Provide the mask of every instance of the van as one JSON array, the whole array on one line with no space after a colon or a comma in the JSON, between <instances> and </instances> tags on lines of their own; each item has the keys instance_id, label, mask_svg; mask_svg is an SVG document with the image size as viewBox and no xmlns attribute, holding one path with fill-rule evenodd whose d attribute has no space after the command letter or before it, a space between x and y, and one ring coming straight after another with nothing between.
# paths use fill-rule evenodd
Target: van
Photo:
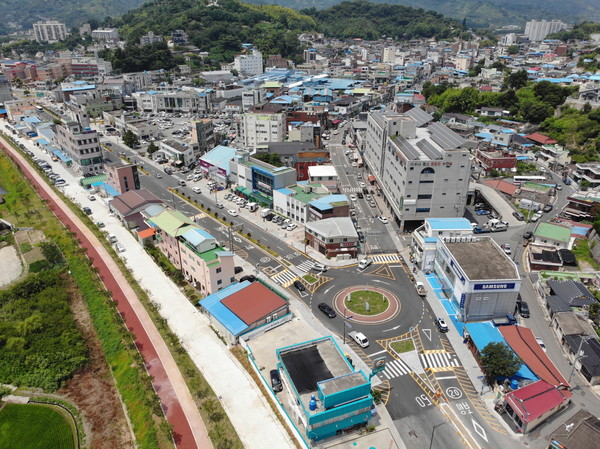
<instances>
[{"instance_id":1,"label":"van","mask_svg":"<svg viewBox=\"0 0 600 449\"><path fill-rule=\"evenodd\" d=\"M369 342L367 338L363 333L355 331L349 331L348 336L354 340L357 344L363 348L365 348L369 346Z\"/></svg>"},{"instance_id":2,"label":"van","mask_svg":"<svg viewBox=\"0 0 600 449\"><path fill-rule=\"evenodd\" d=\"M255 212L258 208L258 204L254 202L249 202L251 203L248 203L247 207L251 212Z\"/></svg>"},{"instance_id":3,"label":"van","mask_svg":"<svg viewBox=\"0 0 600 449\"><path fill-rule=\"evenodd\" d=\"M514 210L513 215L516 219L520 221L524 221L525 220L525 216L520 212L519 211L515 211Z\"/></svg>"},{"instance_id":4,"label":"van","mask_svg":"<svg viewBox=\"0 0 600 449\"><path fill-rule=\"evenodd\" d=\"M272 210L268 208L265 208L261 210L261 217L264 218L271 214L272 214Z\"/></svg>"},{"instance_id":5,"label":"van","mask_svg":"<svg viewBox=\"0 0 600 449\"><path fill-rule=\"evenodd\" d=\"M193 189L192 189L194 193L200 194L201 193L201 189L198 187L193 187Z\"/></svg>"}]
</instances>

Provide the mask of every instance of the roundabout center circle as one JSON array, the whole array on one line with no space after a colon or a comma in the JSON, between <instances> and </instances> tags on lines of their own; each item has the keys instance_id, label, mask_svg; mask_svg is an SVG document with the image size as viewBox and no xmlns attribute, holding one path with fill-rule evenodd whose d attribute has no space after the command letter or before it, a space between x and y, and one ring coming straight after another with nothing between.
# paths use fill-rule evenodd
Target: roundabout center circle
<instances>
[{"instance_id":1,"label":"roundabout center circle","mask_svg":"<svg viewBox=\"0 0 600 449\"><path fill-rule=\"evenodd\" d=\"M374 316L385 312L390 306L390 300L384 292L364 289L351 291L344 298L344 306L352 313L364 316Z\"/></svg>"}]
</instances>

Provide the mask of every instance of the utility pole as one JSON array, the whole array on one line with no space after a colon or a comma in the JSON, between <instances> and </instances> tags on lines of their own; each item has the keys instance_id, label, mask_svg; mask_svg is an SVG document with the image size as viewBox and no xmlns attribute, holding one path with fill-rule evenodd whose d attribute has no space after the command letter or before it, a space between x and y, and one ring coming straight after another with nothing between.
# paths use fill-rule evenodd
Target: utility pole
<instances>
[{"instance_id":1,"label":"utility pole","mask_svg":"<svg viewBox=\"0 0 600 449\"><path fill-rule=\"evenodd\" d=\"M243 228L243 224L236 224L238 225L233 225L229 227L228 228L228 232L229 242L230 252L234 253L234 232L242 229Z\"/></svg>"},{"instance_id":2,"label":"utility pole","mask_svg":"<svg viewBox=\"0 0 600 449\"><path fill-rule=\"evenodd\" d=\"M573 363L573 367L569 376L567 383L570 384L572 376L573 375L576 368L576 364L578 360L587 356L585 356L581 354L581 349L584 341L586 341L589 339L594 338L591 336L581 336L580 343L576 353L575 356Z\"/></svg>"}]
</instances>

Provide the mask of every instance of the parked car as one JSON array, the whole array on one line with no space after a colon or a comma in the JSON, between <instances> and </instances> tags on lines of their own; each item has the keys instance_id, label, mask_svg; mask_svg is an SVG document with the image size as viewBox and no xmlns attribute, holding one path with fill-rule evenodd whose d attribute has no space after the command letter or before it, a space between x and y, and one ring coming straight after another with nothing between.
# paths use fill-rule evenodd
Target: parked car
<instances>
[{"instance_id":1,"label":"parked car","mask_svg":"<svg viewBox=\"0 0 600 449\"><path fill-rule=\"evenodd\" d=\"M436 318L435 323L437 327L440 332L444 333L448 332L449 329L448 326L443 318Z\"/></svg>"},{"instance_id":2,"label":"parked car","mask_svg":"<svg viewBox=\"0 0 600 449\"><path fill-rule=\"evenodd\" d=\"M125 251L125 247L119 242L118 241L115 245L115 248L118 253L124 252Z\"/></svg>"},{"instance_id":3,"label":"parked car","mask_svg":"<svg viewBox=\"0 0 600 449\"><path fill-rule=\"evenodd\" d=\"M388 224L389 222L387 218L382 216L378 216L377 218L380 222L384 224Z\"/></svg>"},{"instance_id":4,"label":"parked car","mask_svg":"<svg viewBox=\"0 0 600 449\"><path fill-rule=\"evenodd\" d=\"M274 392L280 392L283 390L283 386L281 380L279 372L277 369L272 369L274 370L270 370L270 373L271 385Z\"/></svg>"},{"instance_id":5,"label":"parked car","mask_svg":"<svg viewBox=\"0 0 600 449\"><path fill-rule=\"evenodd\" d=\"M363 199L364 198L364 194L362 192L358 192L357 195L357 196L359 199Z\"/></svg>"},{"instance_id":6,"label":"parked car","mask_svg":"<svg viewBox=\"0 0 600 449\"><path fill-rule=\"evenodd\" d=\"M238 215L238 211L237 211L233 209L227 211L228 214L234 217L237 217Z\"/></svg>"},{"instance_id":7,"label":"parked car","mask_svg":"<svg viewBox=\"0 0 600 449\"><path fill-rule=\"evenodd\" d=\"M528 303L524 301L517 301L517 308L520 315L524 318L530 318L530 310L528 306Z\"/></svg>"},{"instance_id":8,"label":"parked car","mask_svg":"<svg viewBox=\"0 0 600 449\"><path fill-rule=\"evenodd\" d=\"M157 179L161 179L162 178L162 174L158 172L154 175Z\"/></svg>"},{"instance_id":9,"label":"parked car","mask_svg":"<svg viewBox=\"0 0 600 449\"><path fill-rule=\"evenodd\" d=\"M502 244L501 247L506 254L509 255L512 253L510 244L506 243L507 244Z\"/></svg>"},{"instance_id":10,"label":"parked car","mask_svg":"<svg viewBox=\"0 0 600 449\"><path fill-rule=\"evenodd\" d=\"M480 210L476 210L476 214L479 215L487 215L491 214L491 211L487 209L478 209Z\"/></svg>"},{"instance_id":11,"label":"parked car","mask_svg":"<svg viewBox=\"0 0 600 449\"><path fill-rule=\"evenodd\" d=\"M105 223L103 221L99 221L98 223L97 221L97 225L99 228L103 228L105 227Z\"/></svg>"},{"instance_id":12,"label":"parked car","mask_svg":"<svg viewBox=\"0 0 600 449\"><path fill-rule=\"evenodd\" d=\"M535 337L536 341L540 346L544 352L546 352L546 348L544 343L542 339L539 337Z\"/></svg>"},{"instance_id":13,"label":"parked car","mask_svg":"<svg viewBox=\"0 0 600 449\"><path fill-rule=\"evenodd\" d=\"M525 220L525 216L520 212L519 211L515 211L514 210L513 215L516 219L520 221L524 221Z\"/></svg>"},{"instance_id":14,"label":"parked car","mask_svg":"<svg viewBox=\"0 0 600 449\"><path fill-rule=\"evenodd\" d=\"M533 237L533 233L532 231L528 231L523 234L523 238L529 240Z\"/></svg>"},{"instance_id":15,"label":"parked car","mask_svg":"<svg viewBox=\"0 0 600 449\"><path fill-rule=\"evenodd\" d=\"M319 305L318 303L318 309L326 315L331 319L336 317L336 314L334 310L328 305L324 303L320 303Z\"/></svg>"},{"instance_id":16,"label":"parked car","mask_svg":"<svg viewBox=\"0 0 600 449\"><path fill-rule=\"evenodd\" d=\"M357 198L355 194L351 194L350 196L350 200L354 202L355 200L356 202Z\"/></svg>"},{"instance_id":17,"label":"parked car","mask_svg":"<svg viewBox=\"0 0 600 449\"><path fill-rule=\"evenodd\" d=\"M297 228L297 224L296 223L292 223L287 226L286 230L291 231Z\"/></svg>"},{"instance_id":18,"label":"parked car","mask_svg":"<svg viewBox=\"0 0 600 449\"><path fill-rule=\"evenodd\" d=\"M87 215L91 215L92 214L92 210L88 207L83 207L82 209Z\"/></svg>"},{"instance_id":19,"label":"parked car","mask_svg":"<svg viewBox=\"0 0 600 449\"><path fill-rule=\"evenodd\" d=\"M306 288L303 283L299 280L295 280L297 281L294 281L293 285L298 291L302 292L306 290Z\"/></svg>"},{"instance_id":20,"label":"parked car","mask_svg":"<svg viewBox=\"0 0 600 449\"><path fill-rule=\"evenodd\" d=\"M201 189L200 188L195 186L195 187L192 188L193 192L199 194L201 193Z\"/></svg>"},{"instance_id":21,"label":"parked car","mask_svg":"<svg viewBox=\"0 0 600 449\"><path fill-rule=\"evenodd\" d=\"M246 275L240 278L240 282L248 281L251 282L251 283L256 281L257 279L257 277L253 275Z\"/></svg>"},{"instance_id":22,"label":"parked car","mask_svg":"<svg viewBox=\"0 0 600 449\"><path fill-rule=\"evenodd\" d=\"M94 195L89 195L88 198L90 201L95 201L96 199Z\"/></svg>"},{"instance_id":23,"label":"parked car","mask_svg":"<svg viewBox=\"0 0 600 449\"><path fill-rule=\"evenodd\" d=\"M548 212L552 211L553 209L553 205L551 204L546 204L543 209L543 212L547 213Z\"/></svg>"}]
</instances>

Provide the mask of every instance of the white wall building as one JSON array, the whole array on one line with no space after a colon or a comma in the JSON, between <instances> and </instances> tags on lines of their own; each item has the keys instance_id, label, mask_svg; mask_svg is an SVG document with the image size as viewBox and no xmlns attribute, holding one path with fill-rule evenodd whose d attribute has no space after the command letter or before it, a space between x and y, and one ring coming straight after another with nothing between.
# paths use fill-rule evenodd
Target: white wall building
<instances>
[{"instance_id":1,"label":"white wall building","mask_svg":"<svg viewBox=\"0 0 600 449\"><path fill-rule=\"evenodd\" d=\"M165 41L164 40L162 35L155 35L153 31L148 31L148 33L147 34L140 37L140 45L144 46L147 45L152 45L150 44L157 43Z\"/></svg>"},{"instance_id":2,"label":"white wall building","mask_svg":"<svg viewBox=\"0 0 600 449\"><path fill-rule=\"evenodd\" d=\"M119 41L119 36L118 29L114 28L103 28L92 31L92 38L96 40L103 41Z\"/></svg>"},{"instance_id":3,"label":"white wall building","mask_svg":"<svg viewBox=\"0 0 600 449\"><path fill-rule=\"evenodd\" d=\"M441 123L428 123L432 116L415 107L404 115L388 111L370 113L368 119L364 160L374 177L373 181L381 190L390 211L403 229L407 221L421 221L431 217L462 217L466 203L471 170L471 160L470 151L461 147L467 143L462 138Z\"/></svg>"},{"instance_id":4,"label":"white wall building","mask_svg":"<svg viewBox=\"0 0 600 449\"><path fill-rule=\"evenodd\" d=\"M151 91L146 92L135 92L131 95L137 100L137 106L138 110L147 112L188 113L207 112L211 110L211 103L213 96L208 92L184 91L169 91L165 92Z\"/></svg>"},{"instance_id":5,"label":"white wall building","mask_svg":"<svg viewBox=\"0 0 600 449\"><path fill-rule=\"evenodd\" d=\"M94 175L99 173L103 168L103 163L102 150L99 143L99 139L96 131L77 122L73 121L61 125L57 125L55 136L56 142L63 154L72 160L74 168L82 175L90 174Z\"/></svg>"},{"instance_id":6,"label":"white wall building","mask_svg":"<svg viewBox=\"0 0 600 449\"><path fill-rule=\"evenodd\" d=\"M336 170L335 166L331 165L318 165L314 166L309 166L308 171L309 183L320 183L327 187L330 192L336 193L340 191L339 186L339 177Z\"/></svg>"},{"instance_id":7,"label":"white wall building","mask_svg":"<svg viewBox=\"0 0 600 449\"><path fill-rule=\"evenodd\" d=\"M383 49L382 56L382 62L385 63L395 63L396 59L396 47L392 46L388 47L384 47Z\"/></svg>"},{"instance_id":8,"label":"white wall building","mask_svg":"<svg viewBox=\"0 0 600 449\"><path fill-rule=\"evenodd\" d=\"M524 34L528 37L530 41L535 42L544 40L548 35L562 30L567 29L568 25L563 22L558 20L548 21L544 20L540 21L533 20L526 23L525 30Z\"/></svg>"},{"instance_id":9,"label":"white wall building","mask_svg":"<svg viewBox=\"0 0 600 449\"><path fill-rule=\"evenodd\" d=\"M263 63L263 57L261 52L253 48L252 54L236 55L234 59L234 67L240 75L245 76L253 76L260 75L264 72Z\"/></svg>"},{"instance_id":10,"label":"white wall building","mask_svg":"<svg viewBox=\"0 0 600 449\"><path fill-rule=\"evenodd\" d=\"M427 218L422 226L416 229L412 234L412 243L411 241L412 254L417 264L421 270L426 271L432 270L437 249L437 241L441 238L453 238L472 237L473 233L471 223L465 218Z\"/></svg>"},{"instance_id":11,"label":"white wall building","mask_svg":"<svg viewBox=\"0 0 600 449\"><path fill-rule=\"evenodd\" d=\"M163 153L166 157L168 159L179 161L183 162L184 165L190 165L194 160L194 146L173 140L164 140L159 143L159 152Z\"/></svg>"},{"instance_id":12,"label":"white wall building","mask_svg":"<svg viewBox=\"0 0 600 449\"><path fill-rule=\"evenodd\" d=\"M38 42L45 42L54 43L65 39L68 35L67 29L65 24L57 21L47 21L45 22L38 22L33 24L33 29L35 40Z\"/></svg>"},{"instance_id":13,"label":"white wall building","mask_svg":"<svg viewBox=\"0 0 600 449\"><path fill-rule=\"evenodd\" d=\"M242 140L246 148L251 149L255 151L258 144L266 142L280 142L284 141L285 133L285 113L272 113L264 111L259 112L247 112L243 114L241 126Z\"/></svg>"}]
</instances>

